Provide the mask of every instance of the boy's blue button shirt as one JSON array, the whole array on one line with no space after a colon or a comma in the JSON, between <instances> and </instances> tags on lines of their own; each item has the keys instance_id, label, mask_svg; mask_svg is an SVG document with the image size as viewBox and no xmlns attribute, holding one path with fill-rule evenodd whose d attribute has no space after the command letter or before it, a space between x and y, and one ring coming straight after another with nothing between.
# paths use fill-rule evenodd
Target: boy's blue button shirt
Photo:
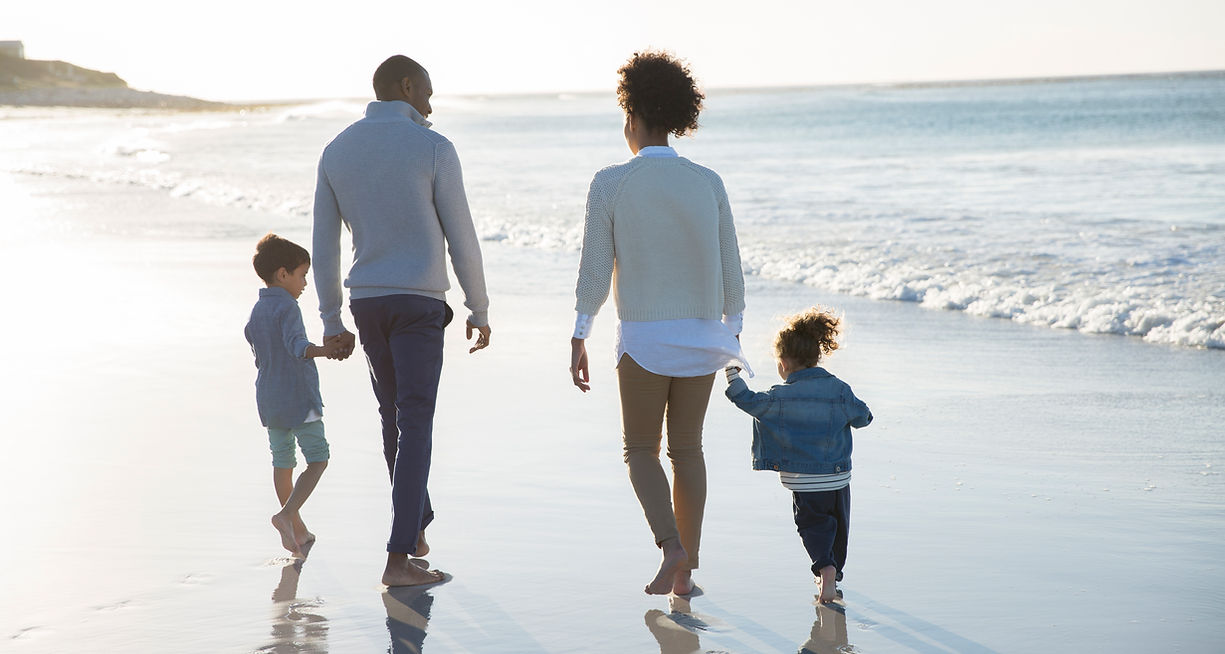
<instances>
[{"instance_id":1,"label":"boy's blue button shirt","mask_svg":"<svg viewBox=\"0 0 1225 654\"><path fill-rule=\"evenodd\" d=\"M288 429L301 425L312 409L321 415L323 406L320 394L318 372L314 361L303 357L310 342L306 334L301 312L297 302L287 290L277 287L262 288L245 329L245 335L255 356L255 364L258 370L256 381L256 397L259 416L266 427Z\"/></svg>"},{"instance_id":2,"label":"boy's blue button shirt","mask_svg":"<svg viewBox=\"0 0 1225 654\"><path fill-rule=\"evenodd\" d=\"M854 395L850 386L822 368L812 367L791 373L785 382L765 392L752 392L740 378L733 379L725 393L740 409L754 417L752 453L754 469L816 474L833 474L851 470L852 429L867 426L873 418L868 406Z\"/></svg>"}]
</instances>

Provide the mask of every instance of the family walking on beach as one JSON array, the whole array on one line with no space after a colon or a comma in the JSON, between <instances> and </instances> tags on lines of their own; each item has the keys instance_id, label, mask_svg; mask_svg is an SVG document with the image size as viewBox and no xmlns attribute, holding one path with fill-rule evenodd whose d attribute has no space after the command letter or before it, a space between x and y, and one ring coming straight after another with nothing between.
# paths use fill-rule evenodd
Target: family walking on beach
<instances>
[{"instance_id":1,"label":"family walking on beach","mask_svg":"<svg viewBox=\"0 0 1225 654\"><path fill-rule=\"evenodd\" d=\"M852 428L867 426L873 415L847 385L817 365L838 347L839 318L815 308L794 316L776 338L775 351L782 383L761 394L750 391L738 373L752 374L739 342L745 306L743 274L731 208L720 176L676 153L668 139L695 131L704 98L685 64L662 52L637 53L619 70L618 101L625 114L624 136L633 158L597 172L588 192L570 366L573 384L585 393L591 382L586 342L595 316L612 293L617 310L616 355L626 466L662 561L644 590L649 594L693 594L708 481L700 437L716 372L726 371L728 399L753 417L753 468L777 471L792 494L795 521L825 602L833 601L847 555ZM466 338L477 337L470 354L490 346L489 306L479 243L468 206L455 146L430 128L432 84L427 70L400 54L381 63L373 77L376 102L326 146L319 162L313 226L314 275L324 329L323 346L309 342L297 303L313 261L305 249L271 233L259 242L253 263L264 284L245 332L258 366L256 401L273 452L274 484L282 509L271 519L287 551L304 554L314 540L299 511L320 479L329 459L315 358L347 359L361 340L380 414L385 458L391 480L393 516L382 582L389 586L421 586L445 581L445 574L419 564L429 549L424 534L434 515L428 492L435 404L442 366L444 329L450 321L446 254L464 294ZM351 233L354 262L342 282L340 249L343 228ZM665 423L673 475L671 487L659 457ZM356 337L342 321L343 289L348 287ZM308 465L295 483L295 438Z\"/></svg>"}]
</instances>

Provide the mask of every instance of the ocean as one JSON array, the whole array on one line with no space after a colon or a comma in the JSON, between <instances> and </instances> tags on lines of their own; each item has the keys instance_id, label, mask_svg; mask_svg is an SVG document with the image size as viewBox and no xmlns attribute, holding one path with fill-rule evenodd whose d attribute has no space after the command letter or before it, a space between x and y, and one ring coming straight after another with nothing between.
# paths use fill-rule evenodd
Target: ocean
<instances>
[{"instance_id":1,"label":"ocean","mask_svg":"<svg viewBox=\"0 0 1225 654\"><path fill-rule=\"evenodd\" d=\"M680 153L722 174L733 203L746 273L852 295L1059 328L1140 337L1155 344L1225 349L1225 72L1002 83L846 87L709 92L696 135L674 141ZM330 100L236 112L190 113L64 109L0 109L0 172L154 188L174 197L259 211L240 223L167 215L137 215L73 228L139 236L171 234L208 238L308 231L317 156L329 138L363 113L364 100ZM435 98L434 128L454 141L461 156L472 210L482 239L553 251L579 249L586 189L593 171L630 156L621 138L619 110L611 94L504 97L446 97Z\"/></svg>"}]
</instances>

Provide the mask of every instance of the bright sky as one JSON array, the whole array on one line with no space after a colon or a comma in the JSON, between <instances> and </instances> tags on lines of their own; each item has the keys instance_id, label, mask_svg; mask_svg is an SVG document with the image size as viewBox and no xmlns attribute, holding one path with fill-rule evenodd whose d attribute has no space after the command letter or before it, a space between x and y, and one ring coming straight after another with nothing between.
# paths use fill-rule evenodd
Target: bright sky
<instances>
[{"instance_id":1,"label":"bright sky","mask_svg":"<svg viewBox=\"0 0 1225 654\"><path fill-rule=\"evenodd\" d=\"M647 47L666 48L688 60L701 83L707 88L971 79L1225 69L1225 0L922 0L604 0L447 0L431 3L383 0L316 3L278 0L213 0L193 4L148 0L5 0L0 11L0 40L23 40L30 59L57 59L121 75L133 88L222 100L248 100L369 96L372 70L390 54L407 54L429 69L437 94L609 90L615 85L615 70L633 51Z\"/></svg>"}]
</instances>

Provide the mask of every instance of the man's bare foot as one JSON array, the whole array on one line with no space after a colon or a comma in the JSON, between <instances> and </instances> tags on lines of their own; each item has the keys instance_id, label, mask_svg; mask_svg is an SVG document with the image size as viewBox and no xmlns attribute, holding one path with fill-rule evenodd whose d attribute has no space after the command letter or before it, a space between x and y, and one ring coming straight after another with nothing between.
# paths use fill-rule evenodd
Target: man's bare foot
<instances>
[{"instance_id":1,"label":"man's bare foot","mask_svg":"<svg viewBox=\"0 0 1225 654\"><path fill-rule=\"evenodd\" d=\"M280 535L283 547L290 552L296 554L301 551L293 533L293 522L290 518L278 513L271 517L271 523Z\"/></svg>"},{"instance_id":2,"label":"man's bare foot","mask_svg":"<svg viewBox=\"0 0 1225 654\"><path fill-rule=\"evenodd\" d=\"M408 562L406 558L402 560L394 560L390 557L382 577L382 583L390 587L415 586L434 584L445 580L444 574L437 570L425 570Z\"/></svg>"},{"instance_id":3,"label":"man's bare foot","mask_svg":"<svg viewBox=\"0 0 1225 654\"><path fill-rule=\"evenodd\" d=\"M660 595L667 595L672 589L676 573L688 559L688 555L680 543L678 538L669 538L660 544L663 554L663 558L656 576L644 589L647 594Z\"/></svg>"},{"instance_id":4,"label":"man's bare foot","mask_svg":"<svg viewBox=\"0 0 1225 654\"><path fill-rule=\"evenodd\" d=\"M693 593L695 588L695 584L692 579L692 571L686 567L682 567L674 574L671 592L676 595L681 596L689 595Z\"/></svg>"},{"instance_id":5,"label":"man's bare foot","mask_svg":"<svg viewBox=\"0 0 1225 654\"><path fill-rule=\"evenodd\" d=\"M818 599L821 604L828 604L832 602L836 599L836 569L832 566L826 566L820 570L819 580L820 594Z\"/></svg>"},{"instance_id":6,"label":"man's bare foot","mask_svg":"<svg viewBox=\"0 0 1225 654\"><path fill-rule=\"evenodd\" d=\"M425 539L425 533L423 529L419 534L416 549L413 553L413 558L420 558L426 556L430 550L429 546Z\"/></svg>"}]
</instances>

